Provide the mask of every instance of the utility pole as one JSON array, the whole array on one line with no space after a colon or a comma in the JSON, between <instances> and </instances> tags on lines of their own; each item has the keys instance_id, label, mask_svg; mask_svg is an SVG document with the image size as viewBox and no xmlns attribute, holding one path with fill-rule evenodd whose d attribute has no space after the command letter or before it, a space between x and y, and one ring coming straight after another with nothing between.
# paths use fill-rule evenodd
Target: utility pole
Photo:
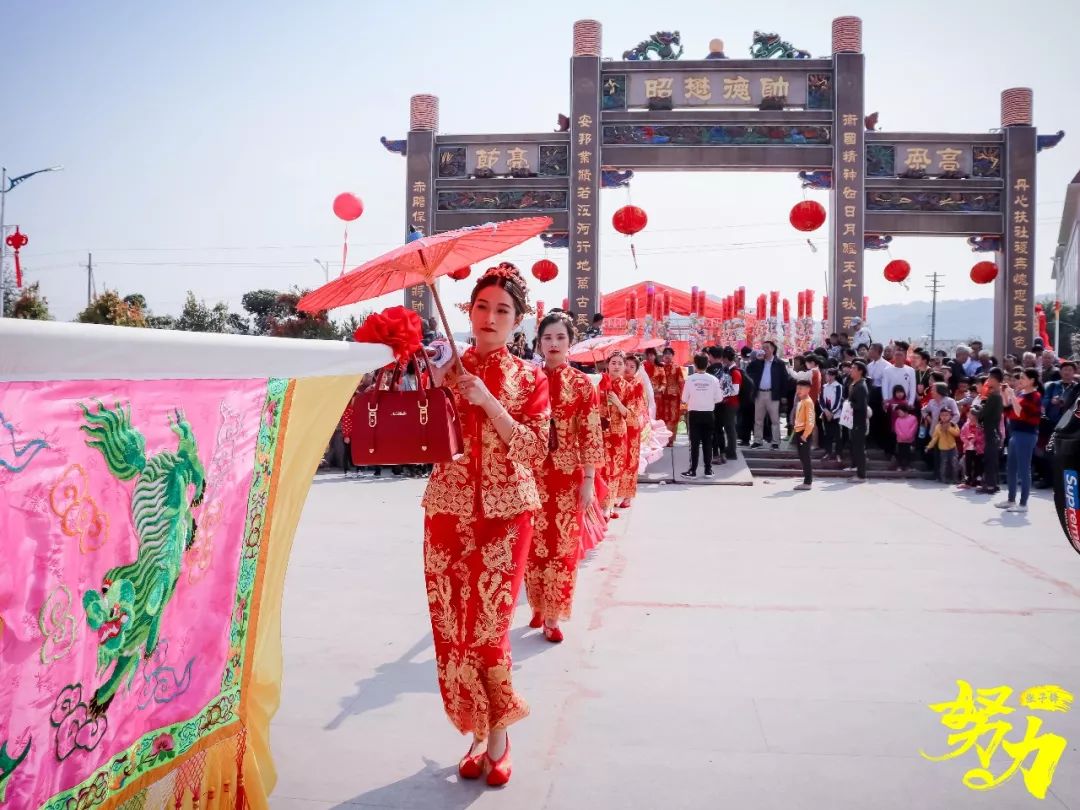
<instances>
[{"instance_id":1,"label":"utility pole","mask_svg":"<svg viewBox=\"0 0 1080 810\"><path fill-rule=\"evenodd\" d=\"M936 312L938 293L944 286L939 273L935 272L926 276L930 280L930 284L925 288L932 292L931 328L930 334L930 351L932 355L935 349L936 331Z\"/></svg>"},{"instance_id":2,"label":"utility pole","mask_svg":"<svg viewBox=\"0 0 1080 810\"><path fill-rule=\"evenodd\" d=\"M93 278L92 253L88 252L87 275L87 304L88 308L92 304L93 298Z\"/></svg>"}]
</instances>

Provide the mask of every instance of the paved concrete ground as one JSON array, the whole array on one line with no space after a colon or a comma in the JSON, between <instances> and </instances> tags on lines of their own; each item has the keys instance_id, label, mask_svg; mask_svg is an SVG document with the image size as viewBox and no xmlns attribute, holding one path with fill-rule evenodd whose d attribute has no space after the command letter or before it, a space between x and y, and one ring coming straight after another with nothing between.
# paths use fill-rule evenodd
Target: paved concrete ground
<instances>
[{"instance_id":1,"label":"paved concrete ground","mask_svg":"<svg viewBox=\"0 0 1080 810\"><path fill-rule=\"evenodd\" d=\"M421 480L346 481L326 474L315 481L296 541L284 606L286 670L281 708L272 727L272 744L281 777L271 806L309 810L356 805L393 808L695 808L857 810L1065 807L1080 810L1080 704L1067 714L1045 715L1044 728L1070 740L1044 803L1027 794L1020 774L996 790L977 794L960 784L975 755L934 764L917 752L944 753L947 731L925 704L955 699L957 678L981 687L1060 684L1080 694L1080 560L1062 538L1050 500L1039 497L1028 516L1003 515L983 501L926 483L823 484L811 493L794 493L794 481L748 487L650 486L582 570L576 610L563 645L549 645L527 628L528 608L520 606L514 628L515 683L534 711L512 731L514 781L501 792L457 780L455 766L467 743L446 722L438 699L421 568ZM1018 710L1011 735L1019 740L1026 724Z\"/></svg>"}]
</instances>

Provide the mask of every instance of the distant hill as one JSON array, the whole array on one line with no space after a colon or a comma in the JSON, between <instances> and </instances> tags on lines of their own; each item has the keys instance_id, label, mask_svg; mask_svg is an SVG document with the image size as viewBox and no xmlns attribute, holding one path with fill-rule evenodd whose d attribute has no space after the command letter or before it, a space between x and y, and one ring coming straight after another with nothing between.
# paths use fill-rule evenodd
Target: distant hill
<instances>
[{"instance_id":1,"label":"distant hill","mask_svg":"<svg viewBox=\"0 0 1080 810\"><path fill-rule=\"evenodd\" d=\"M969 300L939 300L937 308L936 338L943 346L973 339L982 339L988 346L993 340L993 300L988 298ZM916 301L911 303L871 306L867 317L875 340L884 341L891 339L913 339L917 342L929 336L930 330L931 302L927 301Z\"/></svg>"}]
</instances>

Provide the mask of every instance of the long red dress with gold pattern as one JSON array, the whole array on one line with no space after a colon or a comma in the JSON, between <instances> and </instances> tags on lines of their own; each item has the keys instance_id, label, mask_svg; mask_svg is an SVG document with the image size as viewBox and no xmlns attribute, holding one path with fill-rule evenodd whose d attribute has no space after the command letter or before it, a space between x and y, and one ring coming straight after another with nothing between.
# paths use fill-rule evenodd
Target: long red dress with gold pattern
<instances>
[{"instance_id":1,"label":"long red dress with gold pattern","mask_svg":"<svg viewBox=\"0 0 1080 810\"><path fill-rule=\"evenodd\" d=\"M633 499L637 493L638 468L640 462L642 429L648 417L648 404L643 383L635 378L626 378L627 388L625 404L629 412L626 417L628 449L627 466L619 482L618 499Z\"/></svg>"},{"instance_id":2,"label":"long red dress with gold pattern","mask_svg":"<svg viewBox=\"0 0 1080 810\"><path fill-rule=\"evenodd\" d=\"M534 473L548 451L549 400L547 379L542 370L501 349L482 358L472 347L461 356L466 371L481 378L516 423L509 444L503 441L482 409L470 404L457 393L453 372L447 377L462 423L463 453L456 461L435 465L424 496L424 567L439 683L446 713L457 730L485 739L492 729L505 728L528 714L528 704L514 692L511 677L511 653L508 632L523 577L532 534L533 512L541 506Z\"/></svg>"},{"instance_id":3,"label":"long red dress with gold pattern","mask_svg":"<svg viewBox=\"0 0 1080 810\"><path fill-rule=\"evenodd\" d=\"M629 461L629 449L626 418L622 414L619 409L608 401L608 393L612 392L625 407L628 399L629 383L623 378L612 378L606 373L599 384L599 397L600 415L603 425L605 456L604 479L608 486L608 508L610 509L617 499L621 480Z\"/></svg>"},{"instance_id":4,"label":"long red dress with gold pattern","mask_svg":"<svg viewBox=\"0 0 1080 810\"><path fill-rule=\"evenodd\" d=\"M654 379L654 389L657 406L656 417L664 422L672 434L671 444L673 444L681 414L681 398L685 377L684 370L679 366L672 364L659 367L660 371Z\"/></svg>"},{"instance_id":5,"label":"long red dress with gold pattern","mask_svg":"<svg viewBox=\"0 0 1080 810\"><path fill-rule=\"evenodd\" d=\"M542 507L536 514L532 547L529 555L525 578L526 594L532 610L546 620L555 621L570 618L583 529L583 512L579 495L586 465L599 469L605 464L604 447L596 389L585 374L566 365L553 369L545 369L549 386L552 425L548 453L536 475Z\"/></svg>"}]
</instances>

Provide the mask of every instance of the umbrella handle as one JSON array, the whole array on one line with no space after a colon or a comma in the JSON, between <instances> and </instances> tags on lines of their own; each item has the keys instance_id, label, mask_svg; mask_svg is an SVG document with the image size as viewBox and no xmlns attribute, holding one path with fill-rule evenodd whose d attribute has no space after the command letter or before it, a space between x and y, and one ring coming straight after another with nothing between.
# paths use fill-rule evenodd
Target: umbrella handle
<instances>
[{"instance_id":1,"label":"umbrella handle","mask_svg":"<svg viewBox=\"0 0 1080 810\"><path fill-rule=\"evenodd\" d=\"M459 375L464 373L462 362L455 342L438 292L434 284L429 282L426 286L430 291L437 308L446 336L451 348L455 370Z\"/></svg>"}]
</instances>

